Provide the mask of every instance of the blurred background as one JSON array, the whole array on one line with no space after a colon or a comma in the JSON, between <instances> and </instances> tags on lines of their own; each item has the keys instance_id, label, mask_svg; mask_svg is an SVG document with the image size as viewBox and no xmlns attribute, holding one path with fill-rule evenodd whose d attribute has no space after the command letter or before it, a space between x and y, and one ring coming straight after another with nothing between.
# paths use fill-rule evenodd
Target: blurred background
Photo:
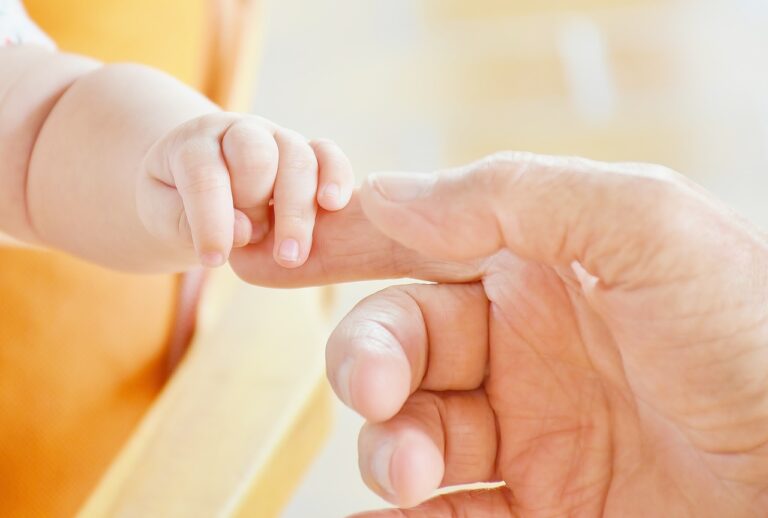
<instances>
[{"instance_id":1,"label":"blurred background","mask_svg":"<svg viewBox=\"0 0 768 518\"><path fill-rule=\"evenodd\" d=\"M602 160L658 162L673 167L696 180L764 227L768 227L768 2L760 0L266 0L266 39L253 110L309 136L331 136L347 151L360 178L374 170L431 170L468 162L495 151L510 149L553 154L574 154ZM334 517L383 504L359 482L356 464L356 433L362 422L339 404L334 434L284 514L285 518ZM380 282L343 287L339 317L364 295L382 286Z\"/></svg>"}]
</instances>

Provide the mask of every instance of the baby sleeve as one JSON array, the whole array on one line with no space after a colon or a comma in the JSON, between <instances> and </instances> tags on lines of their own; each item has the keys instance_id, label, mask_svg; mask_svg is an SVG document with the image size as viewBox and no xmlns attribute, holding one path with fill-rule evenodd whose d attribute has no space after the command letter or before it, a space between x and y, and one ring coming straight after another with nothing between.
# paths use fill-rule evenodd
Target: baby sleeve
<instances>
[{"instance_id":1,"label":"baby sleeve","mask_svg":"<svg viewBox=\"0 0 768 518\"><path fill-rule=\"evenodd\" d=\"M51 49L55 48L53 41L30 19L20 0L0 0L0 47L27 44L43 46Z\"/></svg>"}]
</instances>

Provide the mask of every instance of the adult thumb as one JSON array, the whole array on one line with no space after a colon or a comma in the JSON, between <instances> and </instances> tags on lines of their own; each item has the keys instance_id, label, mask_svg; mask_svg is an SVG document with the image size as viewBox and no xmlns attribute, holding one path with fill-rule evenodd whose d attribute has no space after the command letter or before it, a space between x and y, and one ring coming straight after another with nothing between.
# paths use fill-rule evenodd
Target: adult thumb
<instances>
[{"instance_id":1,"label":"adult thumb","mask_svg":"<svg viewBox=\"0 0 768 518\"><path fill-rule=\"evenodd\" d=\"M678 175L662 167L636 164L609 164L568 157L556 157L504 152L465 167L434 174L402 173L374 173L367 179L361 191L362 206L368 218L389 237L423 254L439 259L464 260L485 257L505 248L519 256L553 266L570 265L576 260L591 273L605 279L620 272L612 271L611 258L628 249L636 258L644 259L643 250L657 249L666 242L679 242L680 235L688 235L707 205L700 194Z\"/></svg>"}]
</instances>

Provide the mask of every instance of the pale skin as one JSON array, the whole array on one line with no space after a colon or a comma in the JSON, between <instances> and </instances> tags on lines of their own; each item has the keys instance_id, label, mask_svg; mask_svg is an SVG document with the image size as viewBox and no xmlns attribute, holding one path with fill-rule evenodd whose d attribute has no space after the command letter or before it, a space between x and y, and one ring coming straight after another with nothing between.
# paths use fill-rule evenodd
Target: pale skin
<instances>
[{"instance_id":1,"label":"pale skin","mask_svg":"<svg viewBox=\"0 0 768 518\"><path fill-rule=\"evenodd\" d=\"M312 142L260 118L223 113L199 95L156 71L132 65L102 66L85 58L22 47L0 50L0 229L7 244L57 248L109 267L145 272L182 271L201 263L214 266L228 259L244 280L265 285L294 286L365 278L416 277L439 283L392 288L362 301L338 327L328 342L328 375L339 397L369 420L359 442L361 472L369 487L402 509L363 514L366 518L561 516L763 516L768 510L768 249L764 236L701 190L671 172L653 166L597 163L583 160L507 154L439 175L375 175L353 196L349 164L332 142ZM497 489L432 497L437 488L482 481L505 483ZM275 224L266 232L270 200L274 200Z\"/></svg>"},{"instance_id":2,"label":"pale skin","mask_svg":"<svg viewBox=\"0 0 768 518\"><path fill-rule=\"evenodd\" d=\"M401 509L360 514L358 518L644 517L648 516L735 517L765 516L768 512L768 250L764 236L701 189L676 174L657 166L600 163L577 159L504 154L441 175L373 175L347 210L320 218L317 235L336 244L332 250L320 246L304 268L272 278L277 283L297 274L301 283L323 276L338 280L361 275L353 260L365 250L375 276L406 275L440 282L394 287L363 300L339 325L327 343L328 376L338 396L368 420L359 437L360 470L367 485ZM253 267L270 252L268 243L235 252L232 264L246 280L261 282L266 271ZM474 482L504 483L494 490L452 492L432 498L436 489Z\"/></svg>"},{"instance_id":3,"label":"pale skin","mask_svg":"<svg viewBox=\"0 0 768 518\"><path fill-rule=\"evenodd\" d=\"M55 248L111 268L142 272L181 272L201 264L212 268L226 263L232 249L263 240L269 232L274 233L273 259L284 268L296 268L305 262L311 250L314 221L318 210L336 211L346 206L353 191L352 167L340 148L328 140L309 141L301 135L256 116L225 113L201 95L159 71L137 65L103 65L90 59L27 46L0 49L0 198L0 245Z\"/></svg>"}]
</instances>

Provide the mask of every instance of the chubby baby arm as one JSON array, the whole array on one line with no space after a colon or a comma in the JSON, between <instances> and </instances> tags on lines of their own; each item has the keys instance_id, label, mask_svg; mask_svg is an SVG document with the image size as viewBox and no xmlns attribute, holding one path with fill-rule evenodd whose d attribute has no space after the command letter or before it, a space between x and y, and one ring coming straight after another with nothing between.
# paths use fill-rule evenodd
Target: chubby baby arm
<instances>
[{"instance_id":1,"label":"chubby baby arm","mask_svg":"<svg viewBox=\"0 0 768 518\"><path fill-rule=\"evenodd\" d=\"M88 59L31 48L0 49L0 88L5 94L0 101L0 126L5 136L2 152L5 157L0 174L3 207L0 213L0 231L32 244L54 247L108 267L147 272L180 271L201 263L213 266L225 261L232 247L260 239L266 232L271 199L274 205L275 257L282 266L300 266L308 256L317 206L334 211L346 205L352 190L352 170L342 152L329 141L309 142L297 134L257 117L223 113L207 99L165 74L141 65L101 65ZM12 79L7 72L18 71Z\"/></svg>"},{"instance_id":2,"label":"chubby baby arm","mask_svg":"<svg viewBox=\"0 0 768 518\"><path fill-rule=\"evenodd\" d=\"M75 56L55 54L37 47L17 47L0 50L0 238L11 240L16 244L42 244L33 231L27 207L26 193L29 164L33 149L41 129L51 111L61 96L72 83L98 66L95 62Z\"/></svg>"}]
</instances>

